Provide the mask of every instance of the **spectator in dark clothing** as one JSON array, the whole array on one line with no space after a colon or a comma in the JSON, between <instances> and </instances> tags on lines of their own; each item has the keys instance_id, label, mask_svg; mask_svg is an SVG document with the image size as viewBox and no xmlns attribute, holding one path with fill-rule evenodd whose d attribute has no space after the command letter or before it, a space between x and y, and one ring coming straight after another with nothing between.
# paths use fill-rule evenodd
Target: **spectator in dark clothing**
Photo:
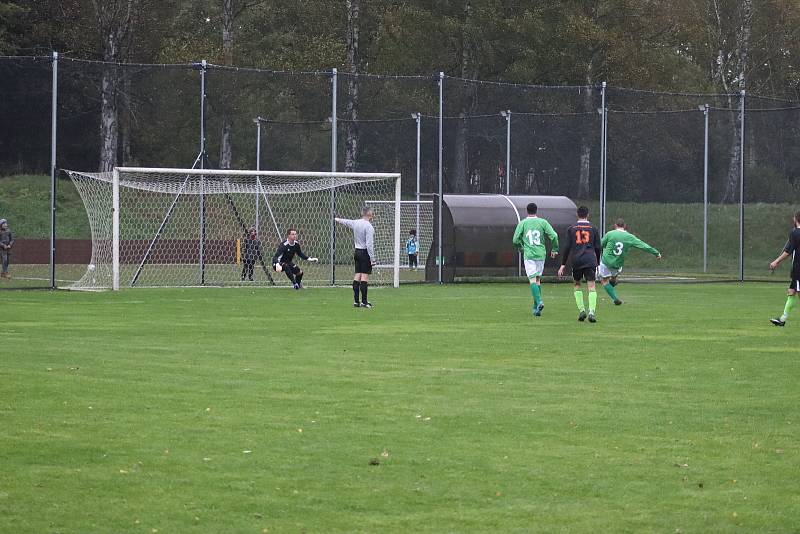
<instances>
[{"instance_id":1,"label":"spectator in dark clothing","mask_svg":"<svg viewBox=\"0 0 800 534\"><path fill-rule=\"evenodd\" d=\"M11 250L14 243L13 237L6 219L0 219L0 260L2 264L2 270L0 273L0 277L8 279L10 278L8 271L11 255Z\"/></svg>"},{"instance_id":2,"label":"spectator in dark clothing","mask_svg":"<svg viewBox=\"0 0 800 534\"><path fill-rule=\"evenodd\" d=\"M253 281L253 274L255 262L261 258L261 243L258 239L256 227L251 227L248 233L242 241L241 246L242 271L241 276L241 280Z\"/></svg>"}]
</instances>

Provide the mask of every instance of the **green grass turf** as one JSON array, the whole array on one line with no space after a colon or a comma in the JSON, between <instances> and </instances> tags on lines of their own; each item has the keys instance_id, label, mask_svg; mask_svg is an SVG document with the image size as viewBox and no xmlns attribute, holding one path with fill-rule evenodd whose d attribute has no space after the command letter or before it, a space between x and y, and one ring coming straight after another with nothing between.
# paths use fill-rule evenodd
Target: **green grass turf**
<instances>
[{"instance_id":1,"label":"green grass turf","mask_svg":"<svg viewBox=\"0 0 800 534\"><path fill-rule=\"evenodd\" d=\"M578 323L570 284L544 285L544 317L532 318L529 291L524 283L373 289L374 310L351 309L349 289L209 289L129 290L116 293L0 292L3 340L0 393L0 531L18 533L179 532L792 532L798 527L800 452L798 317L781 330L766 322L784 306L783 284L619 285L622 307L613 307L601 294L598 324Z\"/></svg>"}]
</instances>

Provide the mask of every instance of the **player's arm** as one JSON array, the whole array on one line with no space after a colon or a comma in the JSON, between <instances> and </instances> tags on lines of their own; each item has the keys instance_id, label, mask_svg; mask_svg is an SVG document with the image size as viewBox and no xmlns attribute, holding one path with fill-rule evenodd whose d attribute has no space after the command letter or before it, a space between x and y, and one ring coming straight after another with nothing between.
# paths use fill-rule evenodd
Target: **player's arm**
<instances>
[{"instance_id":1,"label":"player's arm","mask_svg":"<svg viewBox=\"0 0 800 534\"><path fill-rule=\"evenodd\" d=\"M593 232L593 246L596 257L597 263L599 264L601 257L602 253L601 240L599 236L598 230L595 228Z\"/></svg>"},{"instance_id":2,"label":"player's arm","mask_svg":"<svg viewBox=\"0 0 800 534\"><path fill-rule=\"evenodd\" d=\"M273 257L271 262L273 267L276 271L282 270L278 268L280 265L280 261L284 253L284 245L280 244L277 249Z\"/></svg>"},{"instance_id":3,"label":"player's arm","mask_svg":"<svg viewBox=\"0 0 800 534\"><path fill-rule=\"evenodd\" d=\"M566 264L570 256L573 242L574 238L573 232L573 228L571 227L567 230L566 243L564 248L561 252L562 255L561 260L561 265L557 272L558 276L563 276L566 266Z\"/></svg>"},{"instance_id":4,"label":"player's arm","mask_svg":"<svg viewBox=\"0 0 800 534\"><path fill-rule=\"evenodd\" d=\"M632 236L632 241L631 245L636 248L643 250L655 256L660 257L661 255L659 251L650 245L638 238L639 237Z\"/></svg>"},{"instance_id":5,"label":"player's arm","mask_svg":"<svg viewBox=\"0 0 800 534\"><path fill-rule=\"evenodd\" d=\"M545 228L545 232L546 236L550 239L551 245L551 257L554 258L558 255L559 251L559 243L557 234L550 223L548 222Z\"/></svg>"},{"instance_id":6,"label":"player's arm","mask_svg":"<svg viewBox=\"0 0 800 534\"><path fill-rule=\"evenodd\" d=\"M313 263L318 262L318 258L314 257L310 257L303 253L300 246L298 241L297 250L297 255L302 259L306 261L311 262Z\"/></svg>"},{"instance_id":7,"label":"player's arm","mask_svg":"<svg viewBox=\"0 0 800 534\"><path fill-rule=\"evenodd\" d=\"M512 243L516 249L523 249L523 226L522 221L516 225L515 231L512 238Z\"/></svg>"},{"instance_id":8,"label":"player's arm","mask_svg":"<svg viewBox=\"0 0 800 534\"><path fill-rule=\"evenodd\" d=\"M355 221L354 220L339 218L334 218L335 222L346 226L352 229Z\"/></svg>"},{"instance_id":9,"label":"player's arm","mask_svg":"<svg viewBox=\"0 0 800 534\"><path fill-rule=\"evenodd\" d=\"M374 229L370 224L367 229L366 236L366 243L368 254L373 265L377 263L374 247Z\"/></svg>"},{"instance_id":10,"label":"player's arm","mask_svg":"<svg viewBox=\"0 0 800 534\"><path fill-rule=\"evenodd\" d=\"M770 271L772 271L776 269L780 264L782 262L791 255L784 250L774 261L770 263L769 267Z\"/></svg>"}]
</instances>

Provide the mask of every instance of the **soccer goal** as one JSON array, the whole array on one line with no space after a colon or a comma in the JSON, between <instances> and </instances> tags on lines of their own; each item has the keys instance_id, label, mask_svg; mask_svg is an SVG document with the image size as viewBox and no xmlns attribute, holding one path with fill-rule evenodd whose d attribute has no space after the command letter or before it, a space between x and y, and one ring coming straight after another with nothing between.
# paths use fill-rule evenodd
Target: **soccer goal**
<instances>
[{"instance_id":1,"label":"soccer goal","mask_svg":"<svg viewBox=\"0 0 800 534\"><path fill-rule=\"evenodd\" d=\"M379 264L370 279L371 283L399 286L400 242L400 174L272 171L248 171L119 167L105 174L67 171L82 199L88 215L92 241L91 259L83 276L70 287L77 289L116 289L128 287L233 286L291 286L287 276L272 270L272 256L290 228L297 229L303 253L320 259L318 263L308 263L296 256L294 262L305 271L303 282L307 287L350 284L353 273L353 239L349 229L334 224L334 217L356 219L369 200L387 202L395 208L382 210L373 220L375 230L375 249ZM254 226L258 239L252 240L248 234Z\"/></svg>"}]
</instances>

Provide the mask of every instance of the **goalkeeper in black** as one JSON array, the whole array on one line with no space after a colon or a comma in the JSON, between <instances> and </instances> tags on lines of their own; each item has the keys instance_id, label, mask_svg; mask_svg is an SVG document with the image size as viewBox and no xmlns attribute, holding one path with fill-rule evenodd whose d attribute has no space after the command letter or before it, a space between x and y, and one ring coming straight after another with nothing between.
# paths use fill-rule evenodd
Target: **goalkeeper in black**
<instances>
[{"instance_id":1,"label":"goalkeeper in black","mask_svg":"<svg viewBox=\"0 0 800 534\"><path fill-rule=\"evenodd\" d=\"M597 298L595 283L597 267L601 252L601 242L598 231L588 220L589 209L584 206L577 208L578 221L568 228L566 240L566 247L563 251L562 264L558 271L558 276L563 276L567 261L571 261L572 273L575 287L574 294L579 313L578 321L584 321L587 317L590 323L596 322L595 313ZM589 307L587 316L581 284L582 279L587 281Z\"/></svg>"},{"instance_id":2,"label":"goalkeeper in black","mask_svg":"<svg viewBox=\"0 0 800 534\"><path fill-rule=\"evenodd\" d=\"M304 254L297 239L298 233L296 229L290 228L287 232L287 236L285 241L279 245L272 260L273 269L278 272L284 272L292 284L294 289L302 289L302 280L304 273L293 261L295 255L309 262L316 262L319 260L314 257L309 257Z\"/></svg>"}]
</instances>

